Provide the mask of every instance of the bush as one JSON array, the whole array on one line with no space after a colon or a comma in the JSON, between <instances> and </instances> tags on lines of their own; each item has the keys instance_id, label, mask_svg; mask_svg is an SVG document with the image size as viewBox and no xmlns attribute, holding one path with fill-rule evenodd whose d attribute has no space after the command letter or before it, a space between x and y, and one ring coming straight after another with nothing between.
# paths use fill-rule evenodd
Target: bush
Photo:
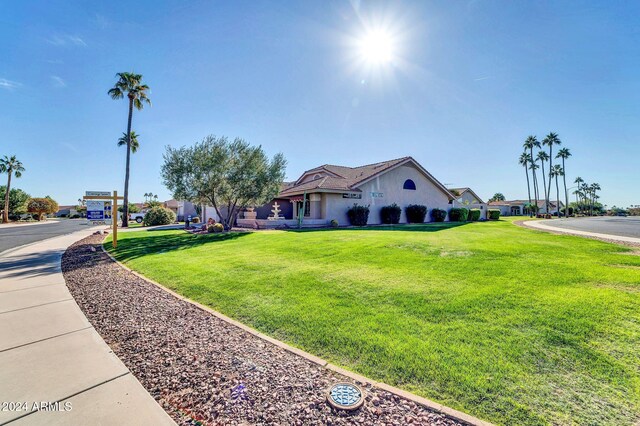
<instances>
[{"instance_id":1,"label":"bush","mask_svg":"<svg viewBox=\"0 0 640 426\"><path fill-rule=\"evenodd\" d=\"M381 222L384 224L398 224L400 220L402 210L398 205L394 203L394 204L387 206L382 207L380 211Z\"/></svg>"},{"instance_id":2,"label":"bush","mask_svg":"<svg viewBox=\"0 0 640 426\"><path fill-rule=\"evenodd\" d=\"M459 222L463 222L467 220L469 212L469 210L465 208L451 208L449 211L449 217L450 221Z\"/></svg>"},{"instance_id":3,"label":"bush","mask_svg":"<svg viewBox=\"0 0 640 426\"><path fill-rule=\"evenodd\" d=\"M415 205L411 204L413 205L408 205L405 209L406 214L408 223L424 223L427 212L427 207L423 205Z\"/></svg>"},{"instance_id":4,"label":"bush","mask_svg":"<svg viewBox=\"0 0 640 426\"><path fill-rule=\"evenodd\" d=\"M437 222L442 222L446 219L447 213L444 209L435 208L431 210L430 214L432 221Z\"/></svg>"},{"instance_id":5,"label":"bush","mask_svg":"<svg viewBox=\"0 0 640 426\"><path fill-rule=\"evenodd\" d=\"M144 225L147 226L166 225L171 224L175 222L176 217L175 213L171 210L167 209L163 207L154 207L145 214L143 221Z\"/></svg>"},{"instance_id":6,"label":"bush","mask_svg":"<svg viewBox=\"0 0 640 426\"><path fill-rule=\"evenodd\" d=\"M192 219L192 223L196 224L199 223L200 223L200 218L198 216L194 216Z\"/></svg>"},{"instance_id":7,"label":"bush","mask_svg":"<svg viewBox=\"0 0 640 426\"><path fill-rule=\"evenodd\" d=\"M477 221L480 219L481 215L481 210L479 209L474 208L469 211L468 220L471 221Z\"/></svg>"},{"instance_id":8,"label":"bush","mask_svg":"<svg viewBox=\"0 0 640 426\"><path fill-rule=\"evenodd\" d=\"M500 210L498 209L488 209L488 219L491 220L498 220L500 217Z\"/></svg>"},{"instance_id":9,"label":"bush","mask_svg":"<svg viewBox=\"0 0 640 426\"><path fill-rule=\"evenodd\" d=\"M224 226L220 223L215 223L208 226L207 231L210 233L219 233L224 231Z\"/></svg>"},{"instance_id":10,"label":"bush","mask_svg":"<svg viewBox=\"0 0 640 426\"><path fill-rule=\"evenodd\" d=\"M354 204L353 207L348 209L347 214L349 221L352 226L364 226L368 223L369 210L369 206L359 206L358 204Z\"/></svg>"},{"instance_id":11,"label":"bush","mask_svg":"<svg viewBox=\"0 0 640 426\"><path fill-rule=\"evenodd\" d=\"M330 226L334 228L337 228L339 225L338 221L334 219L333 218L330 222Z\"/></svg>"}]
</instances>

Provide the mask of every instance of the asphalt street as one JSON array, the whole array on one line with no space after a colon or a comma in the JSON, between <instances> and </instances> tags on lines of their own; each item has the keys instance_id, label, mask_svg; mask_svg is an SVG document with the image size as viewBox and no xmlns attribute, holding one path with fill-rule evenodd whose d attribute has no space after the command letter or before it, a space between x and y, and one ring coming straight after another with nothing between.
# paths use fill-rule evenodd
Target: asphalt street
<instances>
[{"instance_id":1,"label":"asphalt street","mask_svg":"<svg viewBox=\"0 0 640 426\"><path fill-rule=\"evenodd\" d=\"M0 225L0 252L20 246L44 240L50 238L71 233L83 229L87 229L86 219L66 219L64 220L50 220L45 223L41 224Z\"/></svg>"},{"instance_id":2,"label":"asphalt street","mask_svg":"<svg viewBox=\"0 0 640 426\"><path fill-rule=\"evenodd\" d=\"M549 226L566 229L597 233L636 238L640 238L640 217L606 217L580 218L558 219L544 221L544 224Z\"/></svg>"}]
</instances>

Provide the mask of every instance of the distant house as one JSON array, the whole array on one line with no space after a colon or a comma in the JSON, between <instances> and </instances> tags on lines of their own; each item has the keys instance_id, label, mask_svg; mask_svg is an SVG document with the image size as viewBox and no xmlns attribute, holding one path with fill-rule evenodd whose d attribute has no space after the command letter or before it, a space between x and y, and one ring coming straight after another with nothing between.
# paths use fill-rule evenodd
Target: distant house
<instances>
[{"instance_id":1,"label":"distant house","mask_svg":"<svg viewBox=\"0 0 640 426\"><path fill-rule=\"evenodd\" d=\"M425 204L429 209L438 208L448 210L456 198L447 188L410 156L396 159L355 167L340 166L327 164L305 171L296 181L283 184L280 194L268 203L244 214L237 222L237 226L258 227L286 224L295 225L303 205L304 224L311 226L325 226L333 219L340 225L349 225L347 210L355 204L370 206L369 224L380 224L380 208L394 203L402 208L401 223L406 223L405 207L410 204ZM276 202L283 220L270 221L268 217L273 217L273 207Z\"/></svg>"},{"instance_id":2,"label":"distant house","mask_svg":"<svg viewBox=\"0 0 640 426\"><path fill-rule=\"evenodd\" d=\"M501 210L501 216L514 216L529 215L529 210L528 208L529 200L513 200L509 201L497 201L488 203L489 208ZM538 211L541 215L546 213L546 202L543 200L538 200ZM549 214L557 214L558 210L555 202L549 202ZM560 209L564 209L564 203L560 202Z\"/></svg>"},{"instance_id":3,"label":"distant house","mask_svg":"<svg viewBox=\"0 0 640 426\"><path fill-rule=\"evenodd\" d=\"M197 216L195 205L193 203L186 201L180 201L173 199L163 202L164 207L168 209L173 211L176 215L178 221L183 221L189 216L193 217Z\"/></svg>"},{"instance_id":4,"label":"distant house","mask_svg":"<svg viewBox=\"0 0 640 426\"><path fill-rule=\"evenodd\" d=\"M80 213L76 210L77 205L67 205L65 206L59 206L59 208L57 212L56 212L54 216L57 217L70 217Z\"/></svg>"},{"instance_id":5,"label":"distant house","mask_svg":"<svg viewBox=\"0 0 640 426\"><path fill-rule=\"evenodd\" d=\"M487 207L487 205L471 188L465 187L461 188L449 188L450 192L456 197L454 203L456 207L462 207L466 208L471 209L477 208L483 211L481 217L485 218Z\"/></svg>"}]
</instances>

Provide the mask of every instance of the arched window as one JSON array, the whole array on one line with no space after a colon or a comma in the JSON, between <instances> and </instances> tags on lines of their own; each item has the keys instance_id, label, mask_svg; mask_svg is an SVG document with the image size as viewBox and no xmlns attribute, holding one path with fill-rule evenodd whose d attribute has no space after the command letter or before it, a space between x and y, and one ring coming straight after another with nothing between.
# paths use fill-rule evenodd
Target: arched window
<instances>
[{"instance_id":1,"label":"arched window","mask_svg":"<svg viewBox=\"0 0 640 426\"><path fill-rule=\"evenodd\" d=\"M413 180L409 179L408 179L404 182L403 189L408 190L416 190L416 186Z\"/></svg>"}]
</instances>

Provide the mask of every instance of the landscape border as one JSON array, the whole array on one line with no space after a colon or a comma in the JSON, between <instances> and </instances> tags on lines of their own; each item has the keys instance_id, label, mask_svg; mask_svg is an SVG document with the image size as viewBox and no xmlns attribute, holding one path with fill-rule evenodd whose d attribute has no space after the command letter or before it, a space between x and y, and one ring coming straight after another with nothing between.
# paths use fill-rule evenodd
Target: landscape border
<instances>
[{"instance_id":1,"label":"landscape border","mask_svg":"<svg viewBox=\"0 0 640 426\"><path fill-rule=\"evenodd\" d=\"M129 268L112 256L104 247L104 241L100 245L101 250L114 262L125 270L179 299L191 304L196 307L213 315L219 319L237 327L244 331L285 350L301 357L324 368L345 376L361 384L367 384L418 404L452 419L473 426L493 426L493 424L425 398L387 384L383 382L379 382L344 369L316 356L266 335L250 327L195 301L181 295Z\"/></svg>"}]
</instances>

